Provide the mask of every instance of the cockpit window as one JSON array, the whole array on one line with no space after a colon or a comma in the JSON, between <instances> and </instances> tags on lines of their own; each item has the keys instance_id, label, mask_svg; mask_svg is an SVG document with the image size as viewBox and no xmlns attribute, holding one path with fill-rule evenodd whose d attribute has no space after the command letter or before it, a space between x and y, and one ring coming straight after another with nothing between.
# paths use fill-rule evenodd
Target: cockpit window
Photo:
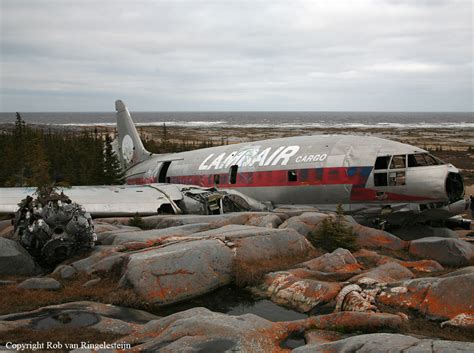
<instances>
[{"instance_id":1,"label":"cockpit window","mask_svg":"<svg viewBox=\"0 0 474 353\"><path fill-rule=\"evenodd\" d=\"M412 154L408 155L408 167L418 167L423 166L438 165L443 164L445 163L430 154L424 153L420 153L418 154Z\"/></svg>"},{"instance_id":2,"label":"cockpit window","mask_svg":"<svg viewBox=\"0 0 474 353\"><path fill-rule=\"evenodd\" d=\"M428 165L436 165L441 164L439 160L437 160L434 156L427 154L425 156L426 162L427 160Z\"/></svg>"},{"instance_id":3,"label":"cockpit window","mask_svg":"<svg viewBox=\"0 0 474 353\"><path fill-rule=\"evenodd\" d=\"M390 169L393 169L406 168L406 155L396 155L394 156L393 157L390 165Z\"/></svg>"},{"instance_id":4,"label":"cockpit window","mask_svg":"<svg viewBox=\"0 0 474 353\"><path fill-rule=\"evenodd\" d=\"M389 164L390 158L390 156L380 156L382 157L377 157L374 169L378 170L383 169L387 169Z\"/></svg>"}]
</instances>

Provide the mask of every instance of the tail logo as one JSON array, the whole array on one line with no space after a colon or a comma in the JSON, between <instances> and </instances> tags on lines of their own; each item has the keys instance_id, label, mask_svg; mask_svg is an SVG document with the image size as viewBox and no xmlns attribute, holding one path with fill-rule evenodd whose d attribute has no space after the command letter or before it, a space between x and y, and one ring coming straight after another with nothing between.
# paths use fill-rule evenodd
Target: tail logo
<instances>
[{"instance_id":1,"label":"tail logo","mask_svg":"<svg viewBox=\"0 0 474 353\"><path fill-rule=\"evenodd\" d=\"M133 158L134 152L134 145L132 139L129 135L125 135L122 141L122 155L124 160L127 164L131 162Z\"/></svg>"}]
</instances>

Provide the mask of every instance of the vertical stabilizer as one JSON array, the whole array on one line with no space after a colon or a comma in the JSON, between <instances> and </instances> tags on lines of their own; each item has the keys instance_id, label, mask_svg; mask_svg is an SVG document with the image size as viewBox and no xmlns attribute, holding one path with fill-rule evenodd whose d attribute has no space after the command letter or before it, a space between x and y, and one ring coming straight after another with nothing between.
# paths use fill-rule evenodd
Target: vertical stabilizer
<instances>
[{"instance_id":1,"label":"vertical stabilizer","mask_svg":"<svg viewBox=\"0 0 474 353\"><path fill-rule=\"evenodd\" d=\"M125 170L142 161L147 159L152 155L144 147L126 106L120 99L115 102L115 108L117 112L118 149L121 163Z\"/></svg>"}]
</instances>

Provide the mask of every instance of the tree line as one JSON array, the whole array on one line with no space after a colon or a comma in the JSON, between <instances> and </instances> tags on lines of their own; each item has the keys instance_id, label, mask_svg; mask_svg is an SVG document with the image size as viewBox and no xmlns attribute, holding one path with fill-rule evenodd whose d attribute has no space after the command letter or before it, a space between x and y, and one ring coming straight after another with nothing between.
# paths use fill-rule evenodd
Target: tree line
<instances>
[{"instance_id":1,"label":"tree line","mask_svg":"<svg viewBox=\"0 0 474 353\"><path fill-rule=\"evenodd\" d=\"M84 131L80 132L68 131L61 132L30 127L25 123L20 114L16 112L16 119L14 128L0 133L0 186L40 186L56 184L61 185L106 185L123 183L124 174L121 169L119 161L112 148L111 140L109 136L104 137L96 131Z\"/></svg>"},{"instance_id":2,"label":"tree line","mask_svg":"<svg viewBox=\"0 0 474 353\"><path fill-rule=\"evenodd\" d=\"M16 112L16 119L14 128L0 132L0 186L9 187L15 186L74 185L115 185L124 183L124 173L121 168L119 160L112 147L112 139L108 133L104 135L96 130L87 129L80 132L71 130L61 131L32 127L25 123L20 114ZM195 141L175 140L170 137L165 124L163 124L160 140L142 138L145 148L152 153L166 153L179 152L215 146L213 140Z\"/></svg>"}]
</instances>

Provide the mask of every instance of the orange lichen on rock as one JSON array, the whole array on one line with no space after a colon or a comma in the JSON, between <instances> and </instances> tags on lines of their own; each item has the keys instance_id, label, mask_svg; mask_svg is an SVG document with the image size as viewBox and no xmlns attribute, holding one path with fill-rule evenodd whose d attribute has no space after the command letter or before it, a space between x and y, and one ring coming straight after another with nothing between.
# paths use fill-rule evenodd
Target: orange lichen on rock
<instances>
[{"instance_id":1,"label":"orange lichen on rock","mask_svg":"<svg viewBox=\"0 0 474 353\"><path fill-rule=\"evenodd\" d=\"M441 278L427 278L417 279L400 283L380 293L377 299L382 303L391 306L409 309L414 309L427 316L433 318L451 319L461 314L470 315L474 315L474 274L467 274L463 275Z\"/></svg>"}]
</instances>

